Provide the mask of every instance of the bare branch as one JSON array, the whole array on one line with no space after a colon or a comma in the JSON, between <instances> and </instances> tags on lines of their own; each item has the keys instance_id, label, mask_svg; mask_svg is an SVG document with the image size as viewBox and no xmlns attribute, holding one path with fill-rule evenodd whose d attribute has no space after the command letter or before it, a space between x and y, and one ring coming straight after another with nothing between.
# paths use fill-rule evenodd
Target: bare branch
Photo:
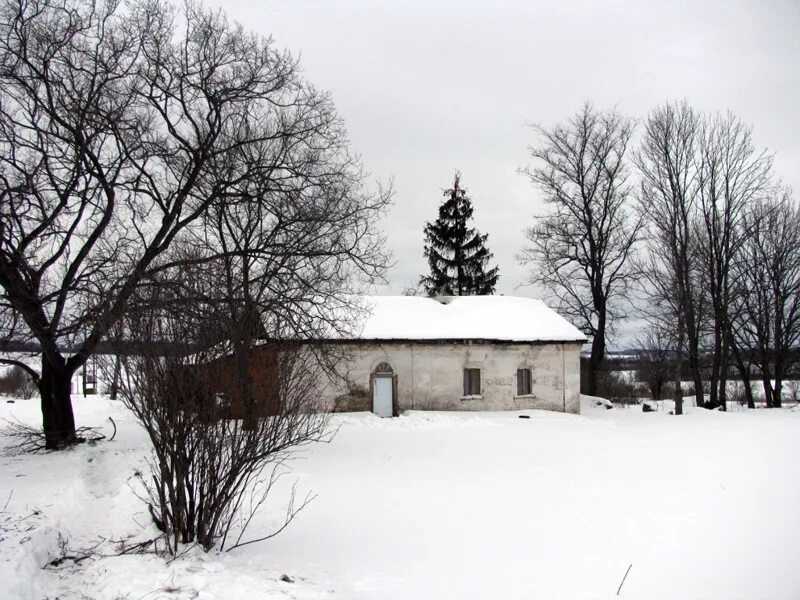
<instances>
[{"instance_id":1,"label":"bare branch","mask_svg":"<svg viewBox=\"0 0 800 600\"><path fill-rule=\"evenodd\" d=\"M40 377L39 373L32 368L24 362L13 359L8 358L0 357L0 364L3 364L15 366L21 369L30 376L31 380L37 385L38 385Z\"/></svg>"},{"instance_id":2,"label":"bare branch","mask_svg":"<svg viewBox=\"0 0 800 600\"><path fill-rule=\"evenodd\" d=\"M632 260L641 227L641 219L628 213L629 175L626 154L634 127L632 122L613 111L602 113L588 103L565 124L558 124L550 130L533 127L543 140L542 145L529 148L536 163L521 170L543 194L550 211L536 217L536 224L527 231L528 245L518 257L523 264L533 263L531 282L542 284L556 299L560 310L593 339L587 393L594 394L596 386L596 372L605 354L606 337L613 327L614 320L624 316L621 306L637 274Z\"/></svg>"},{"instance_id":3,"label":"bare branch","mask_svg":"<svg viewBox=\"0 0 800 600\"><path fill-rule=\"evenodd\" d=\"M198 265L259 263L251 274L302 297L313 296L309 284L321 270L328 285L313 292L330 297L381 278L389 262L376 221L391 199L391 188L371 190L359 160L350 149L344 125L327 94L319 92L302 78L297 61L267 38L249 33L221 13L190 2L177 7L160 0L96 3L84 0L7 1L0 9L0 318L12 320L14 339L36 340L42 351L40 389L48 448L63 448L75 440L75 425L67 382L151 282L188 262ZM239 229L249 238L247 246L221 242ZM169 251L176 242L195 249L182 257Z\"/></svg>"}]
</instances>

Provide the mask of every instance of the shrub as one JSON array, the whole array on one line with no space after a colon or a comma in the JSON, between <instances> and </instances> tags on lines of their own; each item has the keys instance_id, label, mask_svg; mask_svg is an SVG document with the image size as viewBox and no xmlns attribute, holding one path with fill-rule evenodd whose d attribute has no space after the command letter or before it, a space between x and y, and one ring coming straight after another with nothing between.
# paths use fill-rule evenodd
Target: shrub
<instances>
[{"instance_id":1,"label":"shrub","mask_svg":"<svg viewBox=\"0 0 800 600\"><path fill-rule=\"evenodd\" d=\"M37 391L37 386L28 373L20 367L15 365L7 369L0 376L0 395L12 396L19 398L30 399Z\"/></svg>"},{"instance_id":2,"label":"shrub","mask_svg":"<svg viewBox=\"0 0 800 600\"><path fill-rule=\"evenodd\" d=\"M617 404L638 404L641 396L647 393L636 383L628 380L618 372L605 370L598 373L598 395L608 399Z\"/></svg>"},{"instance_id":3,"label":"shrub","mask_svg":"<svg viewBox=\"0 0 800 600\"><path fill-rule=\"evenodd\" d=\"M153 450L149 474L140 476L149 510L156 524L165 534L169 551L174 554L182 543L198 543L205 549L229 549L258 540L242 541L244 533L252 518L265 502L273 485L282 474L282 466L296 448L312 442L326 440L327 414L318 403L315 386L319 373L314 369L313 358L308 353L286 350L279 358L278 380L269 399L254 392L252 402L242 404L237 390L235 368L227 373L215 369L205 353L188 356L161 356L144 354L128 357L120 393L151 439ZM284 527L312 499L308 496L295 507L293 489ZM238 404L248 411L241 418L231 418L231 407ZM225 392L220 391L220 382L228 386Z\"/></svg>"}]
</instances>

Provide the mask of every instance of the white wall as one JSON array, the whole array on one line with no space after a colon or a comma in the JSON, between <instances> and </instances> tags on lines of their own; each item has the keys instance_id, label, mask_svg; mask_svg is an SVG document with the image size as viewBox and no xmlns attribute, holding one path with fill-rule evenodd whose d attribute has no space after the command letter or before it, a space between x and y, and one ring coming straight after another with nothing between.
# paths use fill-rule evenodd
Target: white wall
<instances>
[{"instance_id":1,"label":"white wall","mask_svg":"<svg viewBox=\"0 0 800 600\"><path fill-rule=\"evenodd\" d=\"M379 363L385 361L391 365L397 377L398 410L495 410L544 409L578 413L580 372L579 358L580 344L423 344L389 343L355 346L351 349L352 357L348 377L353 387L368 393L371 374ZM465 368L481 368L481 398L467 398L463 396L463 372ZM532 395L517 397L516 373L518 368L530 368L532 372ZM328 392L332 397L346 391L340 386Z\"/></svg>"}]
</instances>

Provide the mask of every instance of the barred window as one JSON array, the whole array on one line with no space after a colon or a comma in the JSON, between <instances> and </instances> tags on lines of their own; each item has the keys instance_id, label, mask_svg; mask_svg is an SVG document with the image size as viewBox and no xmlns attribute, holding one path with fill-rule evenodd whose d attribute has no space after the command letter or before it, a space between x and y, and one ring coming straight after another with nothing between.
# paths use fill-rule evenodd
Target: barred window
<instances>
[{"instance_id":1,"label":"barred window","mask_svg":"<svg viewBox=\"0 0 800 600\"><path fill-rule=\"evenodd\" d=\"M517 369L517 395L529 395L532 393L531 378L531 369Z\"/></svg>"},{"instance_id":2,"label":"barred window","mask_svg":"<svg viewBox=\"0 0 800 600\"><path fill-rule=\"evenodd\" d=\"M475 396L480 395L481 391L480 380L480 369L474 368L467 369L464 369L464 396Z\"/></svg>"}]
</instances>

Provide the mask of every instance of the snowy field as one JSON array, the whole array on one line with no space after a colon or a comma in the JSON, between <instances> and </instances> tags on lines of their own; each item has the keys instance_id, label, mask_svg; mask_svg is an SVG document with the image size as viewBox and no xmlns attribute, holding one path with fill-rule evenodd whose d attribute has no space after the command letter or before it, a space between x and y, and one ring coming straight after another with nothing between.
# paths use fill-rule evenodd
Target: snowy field
<instances>
[{"instance_id":1,"label":"snowy field","mask_svg":"<svg viewBox=\"0 0 800 600\"><path fill-rule=\"evenodd\" d=\"M282 504L291 482L298 479L299 491L317 493L317 499L277 538L220 555L192 549L172 563L153 555L114 556L119 538L146 539L154 534L145 510L127 483L136 468L144 468L145 438L121 403L75 397L76 414L80 425L107 425L111 415L120 427L115 440L50 456L0 456L0 530L0 598L65 599L248 598L431 599L614 598L627 567L632 564L619 598L800 598L800 570L796 565L800 541L800 412L783 410L728 414L695 410L677 419L664 411L644 414L637 408L604 410L585 398L581 416L533 411L518 413L414 413L384 421L370 414L336 415L332 421L340 430L332 443L314 447L292 464L293 473L250 533L254 536L268 531L282 519ZM37 400L2 402L0 417L38 421ZM42 568L65 552L76 556L92 546L97 556ZM279 580L286 573L294 583Z\"/></svg>"}]
</instances>

